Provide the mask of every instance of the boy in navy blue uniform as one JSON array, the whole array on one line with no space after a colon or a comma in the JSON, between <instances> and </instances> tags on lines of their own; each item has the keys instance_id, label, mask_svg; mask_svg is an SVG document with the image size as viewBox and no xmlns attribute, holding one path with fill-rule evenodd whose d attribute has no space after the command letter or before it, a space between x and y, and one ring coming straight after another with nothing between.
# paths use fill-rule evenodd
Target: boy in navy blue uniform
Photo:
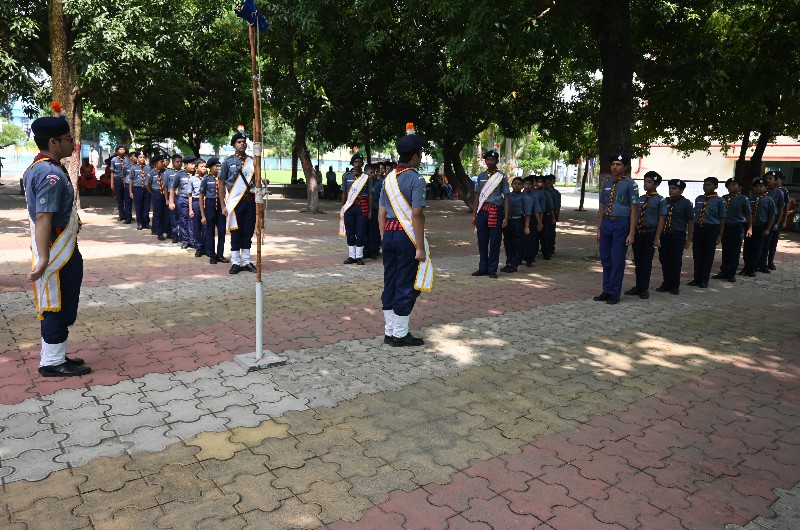
<instances>
[{"instance_id":1,"label":"boy in navy blue uniform","mask_svg":"<svg viewBox=\"0 0 800 530\"><path fill-rule=\"evenodd\" d=\"M124 185L126 151L125 147L121 145L116 145L116 155L111 159L110 163L112 175L111 184L111 189L116 197L118 209L118 221L124 221L127 217L124 205L124 197L127 191Z\"/></svg>"},{"instance_id":2,"label":"boy in navy blue uniform","mask_svg":"<svg viewBox=\"0 0 800 530\"><path fill-rule=\"evenodd\" d=\"M129 184L129 191L132 199L136 214L137 230L150 229L150 210L151 198L146 186L146 178L151 169L146 163L146 158L143 152L139 151L136 155L136 164L131 167L131 176Z\"/></svg>"},{"instance_id":3,"label":"boy in navy blue uniform","mask_svg":"<svg viewBox=\"0 0 800 530\"><path fill-rule=\"evenodd\" d=\"M712 277L716 279L725 279L731 282L735 282L745 235L751 236L753 219L750 208L749 198L741 194L741 182L737 179L731 178L726 181L726 187L729 193L722 197L726 210L725 229L721 236L722 256L720 272Z\"/></svg>"},{"instance_id":4,"label":"boy in navy blue uniform","mask_svg":"<svg viewBox=\"0 0 800 530\"><path fill-rule=\"evenodd\" d=\"M158 154L150 158L150 165L151 169L146 177L145 185L151 196L151 201L153 213L152 220L152 233L156 235L159 241L165 240L164 233L169 231L167 220L167 216L169 211L167 207L167 199L165 195L166 187L164 179L164 174L168 157L166 154Z\"/></svg>"},{"instance_id":5,"label":"boy in navy blue uniform","mask_svg":"<svg viewBox=\"0 0 800 530\"><path fill-rule=\"evenodd\" d=\"M182 250L194 246L194 241L192 235L191 224L189 216L189 203L191 199L191 194L190 177L195 173L196 167L196 158L193 156L184 156L183 161L185 169L180 170L176 175L170 190L170 209L177 209L179 231Z\"/></svg>"},{"instance_id":6,"label":"boy in navy blue uniform","mask_svg":"<svg viewBox=\"0 0 800 530\"><path fill-rule=\"evenodd\" d=\"M549 226L549 232L546 238L546 253L543 247L543 258L549 260L555 252L556 236L556 228L560 218L561 202L561 193L554 188L556 177L552 174L548 174L544 181L544 191L549 197L552 210Z\"/></svg>"},{"instance_id":7,"label":"boy in navy blue uniform","mask_svg":"<svg viewBox=\"0 0 800 530\"><path fill-rule=\"evenodd\" d=\"M770 227L774 225L776 208L774 200L766 194L767 184L764 178L753 179L753 196L750 200L753 222L751 235L745 237L744 248L744 267L741 273L748 277L756 277L755 270L770 272L767 268L759 268L760 262L763 255L763 250L770 234Z\"/></svg>"},{"instance_id":8,"label":"boy in navy blue uniform","mask_svg":"<svg viewBox=\"0 0 800 530\"><path fill-rule=\"evenodd\" d=\"M605 183L601 192L597 234L596 238L600 245L599 253L603 269L603 292L594 298L595 301L604 301L609 304L619 303L628 247L633 243L635 226L638 220L639 198L638 185L628 175L630 164L630 156L625 153L618 153L611 158L611 173L613 178Z\"/></svg>"},{"instance_id":9,"label":"boy in navy blue uniform","mask_svg":"<svg viewBox=\"0 0 800 530\"><path fill-rule=\"evenodd\" d=\"M536 179L532 176L526 176L523 182L523 191L528 197L532 206L530 225L530 233L524 237L523 244L523 261L525 261L527 267L531 267L535 261L538 251L540 235L544 227L543 222L543 205L540 190L536 190Z\"/></svg>"},{"instance_id":10,"label":"boy in navy blue uniform","mask_svg":"<svg viewBox=\"0 0 800 530\"><path fill-rule=\"evenodd\" d=\"M205 175L206 171L206 162L202 159L198 159L195 173L190 175L189 183L191 196L189 203L189 212L190 232L194 241L195 257L202 257L204 254L204 238L205 236L204 225L202 221L203 216L201 211L200 194L200 186Z\"/></svg>"},{"instance_id":11,"label":"boy in navy blue uniform","mask_svg":"<svg viewBox=\"0 0 800 530\"><path fill-rule=\"evenodd\" d=\"M766 183L767 195L772 199L775 204L775 219L773 222L768 236L764 243L759 267L759 271L768 273L775 269L774 260L782 228L785 221L787 204L786 197L780 185L783 175L781 171L769 171L763 177Z\"/></svg>"},{"instance_id":12,"label":"boy in navy blue uniform","mask_svg":"<svg viewBox=\"0 0 800 530\"><path fill-rule=\"evenodd\" d=\"M663 197L658 194L657 189L662 181L661 175L654 171L648 171L643 178L643 182L645 194L639 197L640 207L632 248L635 264L636 285L631 289L625 292L626 295L637 295L642 299L649 299L649 289L653 259L655 251L655 234L658 226L660 205Z\"/></svg>"},{"instance_id":13,"label":"boy in navy blue uniform","mask_svg":"<svg viewBox=\"0 0 800 530\"><path fill-rule=\"evenodd\" d=\"M345 233L340 231L340 235L346 235L348 248L348 257L343 264L352 264L365 265L363 260L368 228L369 208L369 200L370 192L368 182L368 177L362 178L363 155L357 152L351 158L352 171L348 171L343 175L341 188L342 194L342 208L340 215ZM353 193L349 192L353 189Z\"/></svg>"},{"instance_id":14,"label":"boy in navy blue uniform","mask_svg":"<svg viewBox=\"0 0 800 530\"><path fill-rule=\"evenodd\" d=\"M538 198L541 203L542 209L542 229L538 234L537 241L537 245L534 256L540 252L543 259L548 260L552 258L547 254L550 242L549 239L552 232L553 212L555 204L552 195L546 191L546 184L547 178L543 175L539 175L535 177L535 186L534 193Z\"/></svg>"},{"instance_id":15,"label":"boy in navy blue uniform","mask_svg":"<svg viewBox=\"0 0 800 530\"><path fill-rule=\"evenodd\" d=\"M693 203L682 195L687 183L680 179L673 179L668 182L669 188L669 196L661 202L659 213L660 217L653 245L659 248L659 258L662 266L663 282L655 291L659 292L670 292L675 295L679 295L681 269L684 250L689 248L693 238L694 224Z\"/></svg>"},{"instance_id":16,"label":"boy in navy blue uniform","mask_svg":"<svg viewBox=\"0 0 800 530\"><path fill-rule=\"evenodd\" d=\"M199 189L200 197L200 203L201 221L204 228L204 242L203 247L211 265L219 262L226 263L230 262L224 256L225 234L226 230L225 217L222 213L219 197L220 182L217 177L221 167L219 158L213 157L208 160L206 165L210 173L203 176ZM215 231L217 238L217 243L215 248Z\"/></svg>"},{"instance_id":17,"label":"boy in navy blue uniform","mask_svg":"<svg viewBox=\"0 0 800 530\"><path fill-rule=\"evenodd\" d=\"M369 209L367 245L364 256L373 259L378 259L380 252L380 229L378 219L379 202L385 176L383 163L367 165L372 166L371 181L367 184L370 186L369 205Z\"/></svg>"},{"instance_id":18,"label":"boy in navy blue uniform","mask_svg":"<svg viewBox=\"0 0 800 530\"><path fill-rule=\"evenodd\" d=\"M509 205L510 211L508 224L504 230L504 242L506 257L506 265L501 272L510 273L517 272L518 268L522 261L523 245L525 237L530 235L530 222L533 204L533 195L522 192L524 184L522 177L515 177L512 181L512 191L509 196Z\"/></svg>"},{"instance_id":19,"label":"boy in navy blue uniform","mask_svg":"<svg viewBox=\"0 0 800 530\"><path fill-rule=\"evenodd\" d=\"M176 207L170 205L170 193L173 188L173 185L178 174L181 170L183 165L182 156L175 153L172 157L172 166L165 170L162 176L165 186L165 196L167 207L167 218L168 236L174 244L180 242L178 212Z\"/></svg>"},{"instance_id":20,"label":"boy in navy blue uniform","mask_svg":"<svg viewBox=\"0 0 800 530\"><path fill-rule=\"evenodd\" d=\"M133 217L133 194L130 188L134 170L138 168L138 153L131 150L125 160L124 166L125 170L123 182L124 188L123 192L124 202L124 211L125 217L124 224L131 224Z\"/></svg>"},{"instance_id":21,"label":"boy in navy blue uniform","mask_svg":"<svg viewBox=\"0 0 800 530\"><path fill-rule=\"evenodd\" d=\"M725 203L716 192L719 182L714 176L704 179L703 186L704 194L699 196L695 199L694 214L695 223L693 241L694 278L687 285L707 288L716 250L716 246L720 241L725 229L725 220L726 214Z\"/></svg>"},{"instance_id":22,"label":"boy in navy blue uniform","mask_svg":"<svg viewBox=\"0 0 800 530\"><path fill-rule=\"evenodd\" d=\"M385 335L384 342L395 347L424 345L424 341L409 333L409 318L421 289L430 291L431 285L423 285L417 290L416 279L421 264L429 264L425 247L424 222L425 193L426 181L416 170L421 163L424 140L415 134L406 134L397 141L397 149L400 156L395 172L387 177L379 201L379 225L381 232L384 273L384 287L381 299L385 322Z\"/></svg>"},{"instance_id":23,"label":"boy in navy blue uniform","mask_svg":"<svg viewBox=\"0 0 800 530\"><path fill-rule=\"evenodd\" d=\"M476 227L480 259L478 270L472 273L472 276L483 276L487 275L491 278L497 278L497 274L502 233L508 223L509 215L509 184L506 175L497 169L499 158L498 152L492 149L486 152L483 157L488 169L478 175L475 187L475 198L472 219L472 224Z\"/></svg>"}]
</instances>

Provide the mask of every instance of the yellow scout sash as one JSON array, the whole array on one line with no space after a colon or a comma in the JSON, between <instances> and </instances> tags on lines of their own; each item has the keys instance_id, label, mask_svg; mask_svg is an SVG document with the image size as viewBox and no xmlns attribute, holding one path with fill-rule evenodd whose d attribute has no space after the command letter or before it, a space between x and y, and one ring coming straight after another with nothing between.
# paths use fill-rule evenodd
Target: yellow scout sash
<instances>
[{"instance_id":1,"label":"yellow scout sash","mask_svg":"<svg viewBox=\"0 0 800 530\"><path fill-rule=\"evenodd\" d=\"M79 228L79 221L76 207L74 205L67 226L57 237L50 249L50 260L41 278L34 283L34 300L38 318L42 320L44 311L57 312L61 310L61 296L59 272L72 256L76 247L77 235ZM38 250L36 244L34 220L29 216L31 230L32 270L39 259Z\"/></svg>"},{"instance_id":2,"label":"yellow scout sash","mask_svg":"<svg viewBox=\"0 0 800 530\"><path fill-rule=\"evenodd\" d=\"M248 184L254 172L253 159L248 156L245 159L241 169L241 175L238 173L236 174L234 184L226 197L225 201L228 214L226 218L226 229L227 233L238 229L238 222L234 210L242 198L244 193L248 191Z\"/></svg>"},{"instance_id":3,"label":"yellow scout sash","mask_svg":"<svg viewBox=\"0 0 800 530\"><path fill-rule=\"evenodd\" d=\"M386 178L384 182L384 190L398 220L406 233L416 248L416 242L412 219L412 209L405 197L402 194L399 188L396 171L392 171ZM418 269L414 284L414 289L420 291L431 292L432 290L434 275L434 271L429 251L429 245L426 237L424 240L426 258L424 262L419 262Z\"/></svg>"},{"instance_id":4,"label":"yellow scout sash","mask_svg":"<svg viewBox=\"0 0 800 530\"><path fill-rule=\"evenodd\" d=\"M360 177L355 180L348 193L347 199L340 212L340 219L338 236L346 236L345 224L344 223L344 214L354 203L356 199L362 190L368 179L368 175L364 172Z\"/></svg>"},{"instance_id":5,"label":"yellow scout sash","mask_svg":"<svg viewBox=\"0 0 800 530\"><path fill-rule=\"evenodd\" d=\"M501 171L497 171L488 179L482 188L479 198L479 202L477 210L480 211L486 199L490 196L506 176Z\"/></svg>"}]
</instances>

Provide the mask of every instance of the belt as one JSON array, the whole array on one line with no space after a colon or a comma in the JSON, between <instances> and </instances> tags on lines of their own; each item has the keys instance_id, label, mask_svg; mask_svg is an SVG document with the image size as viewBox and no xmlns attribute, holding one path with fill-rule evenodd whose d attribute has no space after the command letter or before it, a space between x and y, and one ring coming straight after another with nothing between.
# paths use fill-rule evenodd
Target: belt
<instances>
[{"instance_id":1,"label":"belt","mask_svg":"<svg viewBox=\"0 0 800 530\"><path fill-rule=\"evenodd\" d=\"M516 219L520 219L524 216L520 215L518 216L512 216L509 218L513 220Z\"/></svg>"},{"instance_id":2,"label":"belt","mask_svg":"<svg viewBox=\"0 0 800 530\"><path fill-rule=\"evenodd\" d=\"M643 227L643 229L639 232L637 233L652 233L656 231L656 227L648 228Z\"/></svg>"},{"instance_id":3,"label":"belt","mask_svg":"<svg viewBox=\"0 0 800 530\"><path fill-rule=\"evenodd\" d=\"M612 220L613 221L621 219L623 219L623 217L619 216L614 216L606 215L605 214L604 219Z\"/></svg>"},{"instance_id":4,"label":"belt","mask_svg":"<svg viewBox=\"0 0 800 530\"><path fill-rule=\"evenodd\" d=\"M398 231L403 230L402 224L396 219L387 219L384 226L384 231Z\"/></svg>"}]
</instances>

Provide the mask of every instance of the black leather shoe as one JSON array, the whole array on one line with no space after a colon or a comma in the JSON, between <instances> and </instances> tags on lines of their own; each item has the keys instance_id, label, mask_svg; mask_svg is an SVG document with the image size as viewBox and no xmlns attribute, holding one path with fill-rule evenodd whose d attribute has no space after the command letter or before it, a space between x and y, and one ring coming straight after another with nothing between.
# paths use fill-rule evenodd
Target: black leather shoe
<instances>
[{"instance_id":1,"label":"black leather shoe","mask_svg":"<svg viewBox=\"0 0 800 530\"><path fill-rule=\"evenodd\" d=\"M770 274L771 272L771 270L769 268L765 267L761 267L757 269L759 273L760 272Z\"/></svg>"},{"instance_id":2,"label":"black leather shoe","mask_svg":"<svg viewBox=\"0 0 800 530\"><path fill-rule=\"evenodd\" d=\"M643 290L639 292L639 295L640 299L649 299L649 291L647 290Z\"/></svg>"},{"instance_id":3,"label":"black leather shoe","mask_svg":"<svg viewBox=\"0 0 800 530\"><path fill-rule=\"evenodd\" d=\"M84 365L84 360L80 358L73 358L65 357L65 362L68 364L75 366L80 366Z\"/></svg>"},{"instance_id":4,"label":"black leather shoe","mask_svg":"<svg viewBox=\"0 0 800 530\"><path fill-rule=\"evenodd\" d=\"M698 286L699 288L703 288L704 289L708 287L708 283L704 282L703 283L699 283Z\"/></svg>"},{"instance_id":5,"label":"black leather shoe","mask_svg":"<svg viewBox=\"0 0 800 530\"><path fill-rule=\"evenodd\" d=\"M355 263L358 265L365 265L363 258L357 258Z\"/></svg>"},{"instance_id":6,"label":"black leather shoe","mask_svg":"<svg viewBox=\"0 0 800 530\"><path fill-rule=\"evenodd\" d=\"M599 295L594 297L593 300L596 301L606 301L608 300L610 295L608 293L604 292Z\"/></svg>"},{"instance_id":7,"label":"black leather shoe","mask_svg":"<svg viewBox=\"0 0 800 530\"><path fill-rule=\"evenodd\" d=\"M733 283L737 282L735 276L729 276L728 278L727 276L727 281Z\"/></svg>"},{"instance_id":8,"label":"black leather shoe","mask_svg":"<svg viewBox=\"0 0 800 530\"><path fill-rule=\"evenodd\" d=\"M671 291L671 289L663 285L662 285L655 289L656 292L664 293L662 292L667 292Z\"/></svg>"},{"instance_id":9,"label":"black leather shoe","mask_svg":"<svg viewBox=\"0 0 800 530\"><path fill-rule=\"evenodd\" d=\"M551 260L552 258L552 256L551 255L550 255L543 256L543 259L546 260Z\"/></svg>"},{"instance_id":10,"label":"black leather shoe","mask_svg":"<svg viewBox=\"0 0 800 530\"><path fill-rule=\"evenodd\" d=\"M670 290L670 293L674 295L679 295L679 288L675 288Z\"/></svg>"},{"instance_id":11,"label":"black leather shoe","mask_svg":"<svg viewBox=\"0 0 800 530\"><path fill-rule=\"evenodd\" d=\"M164 241L167 239L162 235L158 235L158 240L160 241Z\"/></svg>"},{"instance_id":12,"label":"black leather shoe","mask_svg":"<svg viewBox=\"0 0 800 530\"><path fill-rule=\"evenodd\" d=\"M407 335L401 338L394 337L392 340L391 345L395 347L416 346L420 346L424 345L424 339L414 337L410 332Z\"/></svg>"},{"instance_id":13,"label":"black leather shoe","mask_svg":"<svg viewBox=\"0 0 800 530\"><path fill-rule=\"evenodd\" d=\"M132 221L130 220L126 220L125 219L124 224L132 224Z\"/></svg>"},{"instance_id":14,"label":"black leather shoe","mask_svg":"<svg viewBox=\"0 0 800 530\"><path fill-rule=\"evenodd\" d=\"M751 271L749 271L744 273L744 275L747 277L756 277L756 276L755 272Z\"/></svg>"},{"instance_id":15,"label":"black leather shoe","mask_svg":"<svg viewBox=\"0 0 800 530\"><path fill-rule=\"evenodd\" d=\"M640 293L640 291L638 287L634 287L623 293L626 295L632 296L641 294Z\"/></svg>"},{"instance_id":16,"label":"black leather shoe","mask_svg":"<svg viewBox=\"0 0 800 530\"><path fill-rule=\"evenodd\" d=\"M178 237L174 237L173 239L172 237L172 243L177 243L179 242L179 238Z\"/></svg>"},{"instance_id":17,"label":"black leather shoe","mask_svg":"<svg viewBox=\"0 0 800 530\"><path fill-rule=\"evenodd\" d=\"M141 230L143 229L142 225L138 225L137 223L137 230Z\"/></svg>"},{"instance_id":18,"label":"black leather shoe","mask_svg":"<svg viewBox=\"0 0 800 530\"><path fill-rule=\"evenodd\" d=\"M185 243L183 243L180 248L183 249L189 248L188 247L189 245Z\"/></svg>"},{"instance_id":19,"label":"black leather shoe","mask_svg":"<svg viewBox=\"0 0 800 530\"><path fill-rule=\"evenodd\" d=\"M491 273L488 273L489 278L493 279L497 279L497 273L493 272L489 272Z\"/></svg>"},{"instance_id":20,"label":"black leather shoe","mask_svg":"<svg viewBox=\"0 0 800 530\"><path fill-rule=\"evenodd\" d=\"M145 224L144 226L143 224L143 229L151 229L151 226L149 224Z\"/></svg>"},{"instance_id":21,"label":"black leather shoe","mask_svg":"<svg viewBox=\"0 0 800 530\"><path fill-rule=\"evenodd\" d=\"M61 377L82 376L91 373L91 368L84 366L69 364L71 363L65 362L59 365L39 367L38 372L45 377Z\"/></svg>"},{"instance_id":22,"label":"black leather shoe","mask_svg":"<svg viewBox=\"0 0 800 530\"><path fill-rule=\"evenodd\" d=\"M237 274L243 270L239 265L233 264L235 265L232 265L229 271L229 274Z\"/></svg>"},{"instance_id":23,"label":"black leather shoe","mask_svg":"<svg viewBox=\"0 0 800 530\"><path fill-rule=\"evenodd\" d=\"M692 280L686 284L689 286L699 286L700 284L701 283L696 280Z\"/></svg>"},{"instance_id":24,"label":"black leather shoe","mask_svg":"<svg viewBox=\"0 0 800 530\"><path fill-rule=\"evenodd\" d=\"M209 263L212 264L216 264L218 261L215 256L211 256L209 259Z\"/></svg>"},{"instance_id":25,"label":"black leather shoe","mask_svg":"<svg viewBox=\"0 0 800 530\"><path fill-rule=\"evenodd\" d=\"M240 268L244 271L247 271L253 273L257 272L257 271L256 267L251 263L249 263L245 265Z\"/></svg>"},{"instance_id":26,"label":"black leather shoe","mask_svg":"<svg viewBox=\"0 0 800 530\"><path fill-rule=\"evenodd\" d=\"M472 273L471 272L471 276L475 276L476 277L481 276L485 276L489 274L485 271L481 271L479 270Z\"/></svg>"},{"instance_id":27,"label":"black leather shoe","mask_svg":"<svg viewBox=\"0 0 800 530\"><path fill-rule=\"evenodd\" d=\"M385 335L384 338L384 344L392 344L394 340L394 337L389 335Z\"/></svg>"},{"instance_id":28,"label":"black leather shoe","mask_svg":"<svg viewBox=\"0 0 800 530\"><path fill-rule=\"evenodd\" d=\"M501 269L501 272L508 273L518 272L517 271L517 267L513 267L513 266L508 265Z\"/></svg>"},{"instance_id":29,"label":"black leather shoe","mask_svg":"<svg viewBox=\"0 0 800 530\"><path fill-rule=\"evenodd\" d=\"M728 279L728 275L725 274L721 272L712 276L713 279Z\"/></svg>"},{"instance_id":30,"label":"black leather shoe","mask_svg":"<svg viewBox=\"0 0 800 530\"><path fill-rule=\"evenodd\" d=\"M347 259L343 261L343 264L352 264L356 263L356 259L351 257L348 257Z\"/></svg>"},{"instance_id":31,"label":"black leather shoe","mask_svg":"<svg viewBox=\"0 0 800 530\"><path fill-rule=\"evenodd\" d=\"M204 255L203 251L201 249L197 249L195 252L195 257L200 257Z\"/></svg>"},{"instance_id":32,"label":"black leather shoe","mask_svg":"<svg viewBox=\"0 0 800 530\"><path fill-rule=\"evenodd\" d=\"M220 263L226 263L224 264L230 263L230 260L226 258L223 256L216 256L216 260Z\"/></svg>"},{"instance_id":33,"label":"black leather shoe","mask_svg":"<svg viewBox=\"0 0 800 530\"><path fill-rule=\"evenodd\" d=\"M607 304L612 305L618 304L620 301L620 297L615 295L609 295L608 299L606 302Z\"/></svg>"},{"instance_id":34,"label":"black leather shoe","mask_svg":"<svg viewBox=\"0 0 800 530\"><path fill-rule=\"evenodd\" d=\"M775 267L774 263L769 263L768 265L768 269L772 270L770 271L775 271L776 269L776 265Z\"/></svg>"},{"instance_id":35,"label":"black leather shoe","mask_svg":"<svg viewBox=\"0 0 800 530\"><path fill-rule=\"evenodd\" d=\"M533 266L533 262L532 260L528 260L527 262L526 260L526 265L527 267L531 267Z\"/></svg>"}]
</instances>

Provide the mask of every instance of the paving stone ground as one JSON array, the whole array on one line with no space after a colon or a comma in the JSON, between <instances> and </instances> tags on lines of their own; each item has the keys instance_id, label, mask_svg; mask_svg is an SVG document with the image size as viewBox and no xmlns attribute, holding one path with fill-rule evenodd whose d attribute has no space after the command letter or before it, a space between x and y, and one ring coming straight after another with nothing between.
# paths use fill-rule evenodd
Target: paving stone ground
<instances>
[{"instance_id":1,"label":"paving stone ground","mask_svg":"<svg viewBox=\"0 0 800 530\"><path fill-rule=\"evenodd\" d=\"M648 301L628 298L615 307L590 301L601 285L593 234L596 200L589 199L589 212L576 212L577 198L566 194L556 257L497 280L469 277L477 262L468 211L458 202L432 201L426 215L437 277L433 293L421 295L410 324L428 341L424 348L398 349L382 345L381 265L370 260L365 267L341 266L343 241L336 236L337 205L323 202L328 215L299 214L300 202L271 200L265 246L265 344L290 360L285 366L247 374L233 362L234 355L254 350L253 275L229 276L227 270L112 220L111 199L87 198L79 244L87 266L79 318L70 335L70 351L86 360L95 372L84 378L44 379L37 375L39 334L25 273L31 263L23 199L6 186L0 197L0 528L68 528L264 528L400 529L795 528L800 470L800 341L797 330L800 247L796 233L782 237L776 273L702 289L683 288L679 296L654 294Z\"/></svg>"}]
</instances>

